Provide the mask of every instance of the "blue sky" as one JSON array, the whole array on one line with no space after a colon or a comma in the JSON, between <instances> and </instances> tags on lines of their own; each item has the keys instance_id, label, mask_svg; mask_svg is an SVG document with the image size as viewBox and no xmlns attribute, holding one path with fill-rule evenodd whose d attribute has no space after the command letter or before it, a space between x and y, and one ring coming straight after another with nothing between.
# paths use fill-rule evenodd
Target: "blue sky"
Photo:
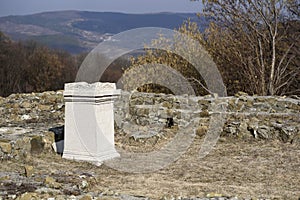
<instances>
[{"instance_id":1,"label":"blue sky","mask_svg":"<svg viewBox=\"0 0 300 200\"><path fill-rule=\"evenodd\" d=\"M201 8L201 4L200 1L196 2L192 2L189 0L0 0L0 16L29 14L48 11L65 10L77 10L98 11L100 12L105 11L109 11L129 13L142 13L165 12L199 12Z\"/></svg>"}]
</instances>

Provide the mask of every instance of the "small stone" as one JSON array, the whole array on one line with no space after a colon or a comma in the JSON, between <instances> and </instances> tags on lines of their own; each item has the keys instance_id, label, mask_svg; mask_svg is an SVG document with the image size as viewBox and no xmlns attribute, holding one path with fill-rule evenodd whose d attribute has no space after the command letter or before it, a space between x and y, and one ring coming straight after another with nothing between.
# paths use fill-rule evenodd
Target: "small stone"
<instances>
[{"instance_id":1,"label":"small stone","mask_svg":"<svg viewBox=\"0 0 300 200\"><path fill-rule=\"evenodd\" d=\"M34 171L34 167L32 166L26 165L25 167L24 165L25 173L26 177L29 177L33 175Z\"/></svg>"},{"instance_id":2,"label":"small stone","mask_svg":"<svg viewBox=\"0 0 300 200\"><path fill-rule=\"evenodd\" d=\"M51 106L49 105L40 105L42 104L38 105L38 109L40 109L42 111L47 111L51 110Z\"/></svg>"},{"instance_id":3,"label":"small stone","mask_svg":"<svg viewBox=\"0 0 300 200\"><path fill-rule=\"evenodd\" d=\"M213 97L211 96L213 95L209 94L202 97L205 99L211 99Z\"/></svg>"},{"instance_id":4,"label":"small stone","mask_svg":"<svg viewBox=\"0 0 300 200\"><path fill-rule=\"evenodd\" d=\"M28 120L32 119L30 115L25 114L21 116L21 120Z\"/></svg>"},{"instance_id":5,"label":"small stone","mask_svg":"<svg viewBox=\"0 0 300 200\"><path fill-rule=\"evenodd\" d=\"M208 129L208 127L206 126L199 126L196 130L196 134L201 137L205 135Z\"/></svg>"},{"instance_id":6,"label":"small stone","mask_svg":"<svg viewBox=\"0 0 300 200\"><path fill-rule=\"evenodd\" d=\"M270 136L270 127L263 125L259 127L258 126L257 132L259 137L263 139L268 139Z\"/></svg>"},{"instance_id":7,"label":"small stone","mask_svg":"<svg viewBox=\"0 0 300 200\"><path fill-rule=\"evenodd\" d=\"M149 115L149 109L147 108L142 108L144 107L137 109L136 111L136 115L139 116L145 117Z\"/></svg>"},{"instance_id":8,"label":"small stone","mask_svg":"<svg viewBox=\"0 0 300 200\"><path fill-rule=\"evenodd\" d=\"M73 187L69 189L65 189L64 192L64 194L71 195L73 195L77 196L81 194L81 193L80 189L76 186L73 186Z\"/></svg>"},{"instance_id":9,"label":"small stone","mask_svg":"<svg viewBox=\"0 0 300 200\"><path fill-rule=\"evenodd\" d=\"M208 111L206 110L200 112L200 117L203 118L211 116L210 115Z\"/></svg>"},{"instance_id":10,"label":"small stone","mask_svg":"<svg viewBox=\"0 0 300 200\"><path fill-rule=\"evenodd\" d=\"M6 142L0 142L0 148L4 154L5 153L10 154L12 151L12 145L10 143Z\"/></svg>"},{"instance_id":11,"label":"small stone","mask_svg":"<svg viewBox=\"0 0 300 200\"><path fill-rule=\"evenodd\" d=\"M57 182L56 181L54 178L47 176L44 182L46 185L52 188L58 189L61 188L61 184Z\"/></svg>"},{"instance_id":12,"label":"small stone","mask_svg":"<svg viewBox=\"0 0 300 200\"><path fill-rule=\"evenodd\" d=\"M15 194L11 194L13 195L8 195L8 199L16 199L17 195Z\"/></svg>"},{"instance_id":13,"label":"small stone","mask_svg":"<svg viewBox=\"0 0 300 200\"><path fill-rule=\"evenodd\" d=\"M224 196L223 195L218 193L210 193L206 195L207 198L220 197Z\"/></svg>"},{"instance_id":14,"label":"small stone","mask_svg":"<svg viewBox=\"0 0 300 200\"><path fill-rule=\"evenodd\" d=\"M89 185L87 181L83 180L80 186L80 189L86 189Z\"/></svg>"},{"instance_id":15,"label":"small stone","mask_svg":"<svg viewBox=\"0 0 300 200\"><path fill-rule=\"evenodd\" d=\"M115 192L110 190L108 190L103 193L103 194L107 196L111 196L115 195Z\"/></svg>"},{"instance_id":16,"label":"small stone","mask_svg":"<svg viewBox=\"0 0 300 200\"><path fill-rule=\"evenodd\" d=\"M53 105L55 102L56 104L57 98L55 95L49 95L47 96L46 97L46 98L49 104Z\"/></svg>"},{"instance_id":17,"label":"small stone","mask_svg":"<svg viewBox=\"0 0 300 200\"><path fill-rule=\"evenodd\" d=\"M19 109L20 105L21 104L15 103L11 104L11 107L17 109Z\"/></svg>"},{"instance_id":18,"label":"small stone","mask_svg":"<svg viewBox=\"0 0 300 200\"><path fill-rule=\"evenodd\" d=\"M21 107L26 108L31 108L32 104L28 102L23 102L21 105Z\"/></svg>"},{"instance_id":19,"label":"small stone","mask_svg":"<svg viewBox=\"0 0 300 200\"><path fill-rule=\"evenodd\" d=\"M266 97L266 102L270 104L271 105L275 105L277 100L275 99L277 98L271 97L267 98Z\"/></svg>"},{"instance_id":20,"label":"small stone","mask_svg":"<svg viewBox=\"0 0 300 200\"><path fill-rule=\"evenodd\" d=\"M164 101L166 102L163 102L161 106L166 108L170 108L168 109L172 108L172 104L168 102Z\"/></svg>"},{"instance_id":21,"label":"small stone","mask_svg":"<svg viewBox=\"0 0 300 200\"><path fill-rule=\"evenodd\" d=\"M82 197L78 200L92 200L92 197L90 195L86 195Z\"/></svg>"},{"instance_id":22,"label":"small stone","mask_svg":"<svg viewBox=\"0 0 300 200\"><path fill-rule=\"evenodd\" d=\"M23 194L17 199L20 200L38 200L37 194L35 193L27 193L27 192Z\"/></svg>"}]
</instances>

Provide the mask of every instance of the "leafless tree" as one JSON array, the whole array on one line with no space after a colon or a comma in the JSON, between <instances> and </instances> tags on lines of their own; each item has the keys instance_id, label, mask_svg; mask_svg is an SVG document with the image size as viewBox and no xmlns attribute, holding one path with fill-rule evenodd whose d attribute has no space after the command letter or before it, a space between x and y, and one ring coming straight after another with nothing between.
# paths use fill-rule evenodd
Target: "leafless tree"
<instances>
[{"instance_id":1,"label":"leafless tree","mask_svg":"<svg viewBox=\"0 0 300 200\"><path fill-rule=\"evenodd\" d=\"M282 95L282 94L295 92L300 89L296 82L300 74L299 57L299 50L296 49L299 47L299 10L296 9L299 7L299 0L291 0L289 1L281 0L203 0L204 9L203 13L214 20L207 32L207 46L219 64L226 65L238 70L243 80L249 84L247 89L257 94L264 95ZM291 85L294 85L294 91L290 90Z\"/></svg>"}]
</instances>

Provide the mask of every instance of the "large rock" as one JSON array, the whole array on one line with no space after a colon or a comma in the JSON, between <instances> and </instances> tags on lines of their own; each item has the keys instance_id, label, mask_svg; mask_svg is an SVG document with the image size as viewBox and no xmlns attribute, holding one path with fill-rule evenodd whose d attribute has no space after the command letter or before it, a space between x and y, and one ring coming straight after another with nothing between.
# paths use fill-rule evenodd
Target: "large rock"
<instances>
[{"instance_id":1,"label":"large rock","mask_svg":"<svg viewBox=\"0 0 300 200\"><path fill-rule=\"evenodd\" d=\"M42 152L43 152L45 146L45 142L42 136L36 136L32 138L30 142L31 146L30 152L33 154L38 154Z\"/></svg>"}]
</instances>

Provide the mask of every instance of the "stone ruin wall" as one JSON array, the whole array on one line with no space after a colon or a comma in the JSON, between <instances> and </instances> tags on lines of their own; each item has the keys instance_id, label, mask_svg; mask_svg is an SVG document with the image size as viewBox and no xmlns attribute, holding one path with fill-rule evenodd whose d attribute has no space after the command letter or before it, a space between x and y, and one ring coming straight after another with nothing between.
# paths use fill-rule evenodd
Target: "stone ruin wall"
<instances>
[{"instance_id":1,"label":"stone ruin wall","mask_svg":"<svg viewBox=\"0 0 300 200\"><path fill-rule=\"evenodd\" d=\"M126 131L135 132L138 127L142 127L152 129L156 127L165 126L168 118L172 118L174 122L174 126L185 126L196 119L195 128L196 131L206 131L209 125L210 116L216 114L213 108L221 105L226 107L225 112L226 119L223 128L222 136L227 136L241 138L274 139L298 145L300 145L300 102L299 98L278 97L272 96L268 97L239 95L232 97L223 97L215 98L209 95L203 97L189 96L177 96L161 94L131 93L122 91L121 96L115 103L115 118L117 122L117 129L127 129ZM39 149L51 149L51 145L54 140L53 133L48 131L49 128L64 124L64 110L63 91L52 92L35 93L27 94L13 94L6 98L0 97L0 157L13 157L20 156L20 152L28 151L30 152L39 151Z\"/></svg>"},{"instance_id":2,"label":"stone ruin wall","mask_svg":"<svg viewBox=\"0 0 300 200\"><path fill-rule=\"evenodd\" d=\"M195 124L195 129L208 128L210 117L215 114L220 114L220 112L214 110L215 107L223 105L225 109L224 115L226 119L223 128L222 135L241 137L253 137L263 139L279 139L285 142L297 142L300 138L300 100L296 98L279 97L271 96L266 97L258 96L247 96L244 94L228 97L219 97L215 98L209 95L203 97L197 96L179 96L160 94L134 93L122 92L122 97L115 104L115 118L121 122L118 125L122 128L129 124L136 124L142 126L166 125L168 117L173 119L174 125L185 126L196 119L198 123Z\"/></svg>"}]
</instances>

